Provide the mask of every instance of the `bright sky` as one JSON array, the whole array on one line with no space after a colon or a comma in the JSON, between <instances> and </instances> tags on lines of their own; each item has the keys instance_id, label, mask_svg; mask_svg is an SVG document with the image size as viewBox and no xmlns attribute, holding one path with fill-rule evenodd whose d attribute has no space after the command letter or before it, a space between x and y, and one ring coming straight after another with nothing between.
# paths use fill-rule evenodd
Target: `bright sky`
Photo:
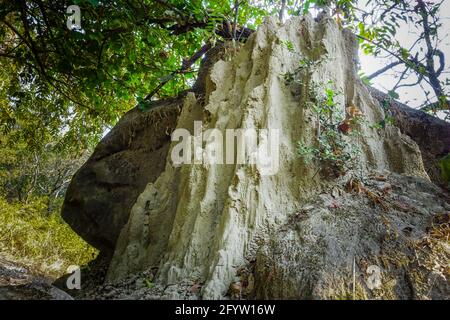
<instances>
[{"instance_id":1,"label":"bright sky","mask_svg":"<svg viewBox=\"0 0 450 320\"><path fill-rule=\"evenodd\" d=\"M445 53L446 60L446 65L442 79L446 77L450 78L450 0L445 0L441 7L440 13L441 21L443 24L439 31L439 37L442 41L438 48ZM400 100L412 107L416 107L426 100L424 92L419 86L399 88L396 92L400 94ZM402 66L398 66L390 72L389 71L373 79L372 84L380 90L385 91L392 89L395 85L401 73L404 69ZM383 67L394 60L377 58L365 55L361 51L360 55L361 69L367 76ZM415 39L417 30L414 26L406 25L401 27L397 34L397 38L404 47L412 45ZM415 82L417 78L411 75L404 83ZM431 91L430 87L425 84L425 89ZM430 98L434 98L434 94L430 94Z\"/></svg>"}]
</instances>

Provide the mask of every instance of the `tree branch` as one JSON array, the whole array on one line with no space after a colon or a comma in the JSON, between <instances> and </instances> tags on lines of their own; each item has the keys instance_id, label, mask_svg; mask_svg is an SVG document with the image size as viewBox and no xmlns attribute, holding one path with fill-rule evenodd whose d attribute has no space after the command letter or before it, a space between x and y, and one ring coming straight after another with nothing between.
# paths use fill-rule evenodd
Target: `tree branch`
<instances>
[{"instance_id":1,"label":"tree branch","mask_svg":"<svg viewBox=\"0 0 450 320\"><path fill-rule=\"evenodd\" d=\"M404 78L406 74L409 69L409 67L406 67L404 71L402 73L397 82L394 86L392 90L393 91L395 91L398 87L400 83Z\"/></svg>"},{"instance_id":2,"label":"tree branch","mask_svg":"<svg viewBox=\"0 0 450 320\"><path fill-rule=\"evenodd\" d=\"M283 22L285 9L286 7L286 0L281 0L281 5L279 13L279 18L280 22Z\"/></svg>"},{"instance_id":3,"label":"tree branch","mask_svg":"<svg viewBox=\"0 0 450 320\"><path fill-rule=\"evenodd\" d=\"M210 49L211 49L212 45L211 43L208 43L204 45L197 51L188 59L183 59L182 66L177 70L166 76L162 82L143 99L147 101L148 101L168 82L174 78L176 74L182 73L186 71L200 58Z\"/></svg>"},{"instance_id":4,"label":"tree branch","mask_svg":"<svg viewBox=\"0 0 450 320\"><path fill-rule=\"evenodd\" d=\"M423 0L417 0L417 7L419 11L422 18L422 24L424 32L424 38L426 43L427 49L426 58L426 68L430 82L430 84L439 102L444 97L448 110L450 108L450 101L446 97L439 80L434 64L434 58L435 52L432 45L431 38L431 33L430 26L428 18L429 14L426 5ZM441 65L438 71L442 72Z\"/></svg>"},{"instance_id":5,"label":"tree branch","mask_svg":"<svg viewBox=\"0 0 450 320\"><path fill-rule=\"evenodd\" d=\"M372 79L378 76L392 68L398 65L404 63L401 61L396 61L391 63L379 70L375 72L368 76L367 75L367 79L371 80Z\"/></svg>"},{"instance_id":6,"label":"tree branch","mask_svg":"<svg viewBox=\"0 0 450 320\"><path fill-rule=\"evenodd\" d=\"M163 0L156 0L154 1L161 5L169 9L169 10L173 10L175 12L182 18L184 18L186 16L185 13L173 5L169 4L167 1Z\"/></svg>"},{"instance_id":7,"label":"tree branch","mask_svg":"<svg viewBox=\"0 0 450 320\"><path fill-rule=\"evenodd\" d=\"M232 25L233 30L232 35L233 35L233 39L236 39L236 33L238 17L239 9L239 1L237 0L235 0L234 13L233 27Z\"/></svg>"},{"instance_id":8,"label":"tree branch","mask_svg":"<svg viewBox=\"0 0 450 320\"><path fill-rule=\"evenodd\" d=\"M443 52L441 50L437 49L435 51L435 55L438 56L439 60L439 68L436 72L436 76L440 76L445 67L445 56Z\"/></svg>"}]
</instances>

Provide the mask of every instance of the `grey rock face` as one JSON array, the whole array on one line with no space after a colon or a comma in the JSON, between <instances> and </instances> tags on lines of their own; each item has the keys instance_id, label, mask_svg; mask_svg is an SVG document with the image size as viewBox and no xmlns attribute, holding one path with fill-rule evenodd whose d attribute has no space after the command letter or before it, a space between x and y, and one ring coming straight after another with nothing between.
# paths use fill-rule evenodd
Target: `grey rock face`
<instances>
[{"instance_id":1,"label":"grey rock face","mask_svg":"<svg viewBox=\"0 0 450 320\"><path fill-rule=\"evenodd\" d=\"M170 138L170 133L173 129L180 109L180 99L171 99L163 101L149 112L142 112L136 108L128 112L97 146L93 154L74 176L67 191L62 211L63 218L70 226L88 242L107 254L111 254L114 249L116 241L120 231L127 221L132 206L147 184L157 178L164 168L164 162L168 149Z\"/></svg>"},{"instance_id":2,"label":"grey rock face","mask_svg":"<svg viewBox=\"0 0 450 320\"><path fill-rule=\"evenodd\" d=\"M413 109L403 104L389 98L387 94L383 93L378 90L373 88L369 88L370 94L382 104L387 104L388 108L395 119L395 125L398 126L403 133L411 137L418 145L421 151L422 156L425 168L431 180L438 184L443 184L438 163L440 159L450 153L450 123L449 123L418 110Z\"/></svg>"},{"instance_id":3,"label":"grey rock face","mask_svg":"<svg viewBox=\"0 0 450 320\"><path fill-rule=\"evenodd\" d=\"M41 277L34 275L26 269L10 261L0 258L0 300L74 300L71 296L64 291L57 288L50 283L50 281Z\"/></svg>"},{"instance_id":4,"label":"grey rock face","mask_svg":"<svg viewBox=\"0 0 450 320\"><path fill-rule=\"evenodd\" d=\"M301 209L290 216L287 223L276 230L271 238L266 240L257 253L252 271L255 277L255 289L248 294L259 299L275 298L316 299L450 299L449 269L450 249L447 238L450 228L450 213L445 208L450 201L449 195L424 179L393 174L386 175L372 174L366 177L363 188L360 192L348 186L349 176L339 180L335 186L342 191L340 196L333 198L331 189L315 197L308 204L311 210ZM372 287L374 277L378 277L379 283ZM372 274L375 268L379 274ZM383 181L376 181L382 177Z\"/></svg>"}]
</instances>

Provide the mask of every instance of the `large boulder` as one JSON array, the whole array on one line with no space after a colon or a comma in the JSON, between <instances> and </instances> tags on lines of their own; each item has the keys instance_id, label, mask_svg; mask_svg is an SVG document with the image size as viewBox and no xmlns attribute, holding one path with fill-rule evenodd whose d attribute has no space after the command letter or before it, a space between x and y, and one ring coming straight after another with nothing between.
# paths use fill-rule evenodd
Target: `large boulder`
<instances>
[{"instance_id":1,"label":"large boulder","mask_svg":"<svg viewBox=\"0 0 450 320\"><path fill-rule=\"evenodd\" d=\"M89 159L75 174L67 190L62 211L63 218L73 229L89 243L102 251L102 259L108 260L108 256L112 255L118 235L128 220L132 205L136 202L137 197L144 189L147 183L152 182L160 175L165 166L165 161L170 142L170 135L176 125L179 114L187 92L182 92L177 97L147 102L147 111L142 111L137 107L132 109L121 118L117 124L100 142ZM210 76L210 71L216 61L224 57L225 52L231 47L231 43L218 43L215 47L209 50L202 60L198 77L191 91L201 98L211 85Z\"/></svg>"},{"instance_id":2,"label":"large boulder","mask_svg":"<svg viewBox=\"0 0 450 320\"><path fill-rule=\"evenodd\" d=\"M369 88L371 95L379 101L382 106L390 111L395 120L395 125L398 126L403 133L411 137L418 145L421 151L425 168L431 180L436 184L445 185L439 167L439 160L450 153L450 123L428 114L420 110L413 109L404 104L394 100L386 94L374 88Z\"/></svg>"},{"instance_id":3,"label":"large boulder","mask_svg":"<svg viewBox=\"0 0 450 320\"><path fill-rule=\"evenodd\" d=\"M125 114L115 127L101 140L92 155L73 177L66 194L62 212L63 219L85 240L106 254L111 254L115 247L116 240L122 228L128 220L129 213L138 196L149 182L154 181L164 169L164 164L170 141L170 134L174 128L183 98L174 98L157 103L147 112L142 112L137 107Z\"/></svg>"}]
</instances>

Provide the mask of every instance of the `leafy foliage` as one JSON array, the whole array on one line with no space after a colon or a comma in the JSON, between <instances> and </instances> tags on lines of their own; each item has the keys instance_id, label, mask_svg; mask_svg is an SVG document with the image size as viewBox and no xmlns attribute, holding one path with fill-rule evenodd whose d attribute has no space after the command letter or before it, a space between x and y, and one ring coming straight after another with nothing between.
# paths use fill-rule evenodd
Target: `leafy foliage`
<instances>
[{"instance_id":1,"label":"leafy foliage","mask_svg":"<svg viewBox=\"0 0 450 320\"><path fill-rule=\"evenodd\" d=\"M20 0L3 2L0 11L0 99L1 106L0 129L3 133L16 128L29 145L36 147L43 145L43 137L52 136L66 144L75 143L85 146L90 144L89 137L97 141L107 126L115 123L121 115L135 105L137 99L143 99L171 74L170 80L156 93L155 98L170 96L191 86L195 75L196 67L181 69L187 59L197 51L203 43L216 41L218 37L215 31L220 28L224 20L231 21L233 11L231 3L222 1L199 1L133 0L129 1L45 0ZM267 11L255 8L243 1L240 6L236 22L242 24L246 21L252 19L247 25L251 27L260 22ZM65 10L72 4L79 5L81 13L81 28L71 30L65 25L69 15Z\"/></svg>"},{"instance_id":2,"label":"leafy foliage","mask_svg":"<svg viewBox=\"0 0 450 320\"><path fill-rule=\"evenodd\" d=\"M46 201L41 198L35 198L25 204L18 202L11 203L0 197L0 252L7 252L17 260L21 261L43 273L58 276L64 274L68 265L82 265L95 258L98 251L82 240L67 224L65 224L57 214L48 215Z\"/></svg>"},{"instance_id":3,"label":"leafy foliage","mask_svg":"<svg viewBox=\"0 0 450 320\"><path fill-rule=\"evenodd\" d=\"M310 89L309 99L306 103L306 107L309 107L313 111L317 118L317 132L314 145L310 145L302 141L298 141L298 154L302 156L306 163L313 161L317 161L324 165L326 168L330 168L336 174L341 174L352 168L357 156L360 152L359 148L345 135L350 132L352 136L356 136L358 131L345 131L340 130L340 126L345 120L343 115L339 112L340 108L336 98L339 93L334 90L331 81L325 84L321 83L319 84L312 82ZM360 117L351 118L349 125L354 127L361 121Z\"/></svg>"},{"instance_id":4,"label":"leafy foliage","mask_svg":"<svg viewBox=\"0 0 450 320\"><path fill-rule=\"evenodd\" d=\"M288 15L300 15L316 10L328 10L342 26L351 28L359 35L364 52L378 55L382 52L389 52L412 72L422 75L419 80L430 82L438 100L431 109L444 108L448 99L443 83L441 66L433 66L431 57L443 58L442 52L433 47L420 57L402 46L396 35L402 22L417 26L428 26L418 37L419 43L437 40L440 23L437 17L441 3L424 2L424 8L415 6L413 2L390 0L368 0L368 11L364 11L357 0L251 1L135 0L100 1L86 0L18 0L3 2L0 11L0 132L7 133L12 130L31 148L38 148L56 140L61 147L73 145L85 147L94 144L108 127L114 124L125 111L148 98L157 99L173 95L191 86L198 70L198 60L192 66L186 63L203 45L242 36L242 30L237 27L256 28L265 16L278 14L282 19L284 10ZM68 18L67 7L75 4L81 8L81 28L71 30L65 25Z\"/></svg>"},{"instance_id":5,"label":"leafy foliage","mask_svg":"<svg viewBox=\"0 0 450 320\"><path fill-rule=\"evenodd\" d=\"M446 112L448 117L450 106L448 87L449 78L445 78L445 55L440 49L442 42L442 37L440 30L442 23L439 17L439 12L444 1L431 2L422 0L414 1L368 0L367 5L368 9L354 12L352 19L357 27L358 36L364 53L379 56L388 54L393 61L379 72L367 78L373 78L386 71L391 70L394 66L401 65L403 69L399 74L398 81L390 91L393 98L398 99L396 90L402 87L426 86L431 89L425 89L426 99L422 106L424 111L431 111L435 113L439 110ZM415 40L412 44L408 44L398 35L398 31L406 26L410 29L410 33L415 35ZM417 80L411 82L405 81L413 73Z\"/></svg>"},{"instance_id":6,"label":"leafy foliage","mask_svg":"<svg viewBox=\"0 0 450 320\"><path fill-rule=\"evenodd\" d=\"M447 155L441 159L440 159L439 163L443 180L450 186L450 154Z\"/></svg>"},{"instance_id":7,"label":"leafy foliage","mask_svg":"<svg viewBox=\"0 0 450 320\"><path fill-rule=\"evenodd\" d=\"M333 15L339 25L353 30L359 40L363 53L379 57L388 56L393 61L380 70L371 75L363 75L362 80L367 83L374 78L388 71L392 71L396 66L400 66L404 69L398 72L398 81L390 91L398 99L397 89L404 87L415 87L424 91L426 98L422 105L422 110L435 114L440 111L445 113L446 119L450 119L450 93L448 89L450 78L444 76L449 73L446 69L445 56L440 48L444 45L443 40L447 35L443 34L442 25L440 14L444 1L426 1L422 0L410 1L386 0L368 0L364 1L350 0L307 0L301 2L301 8L297 11L304 13L311 12L313 8L317 10L324 10ZM408 43L402 35L406 28L415 40L412 44ZM414 81L409 81L411 74ZM402 33L398 32L402 29Z\"/></svg>"},{"instance_id":8,"label":"leafy foliage","mask_svg":"<svg viewBox=\"0 0 450 320\"><path fill-rule=\"evenodd\" d=\"M73 174L85 160L88 152L80 153L69 149L61 150L54 144L47 144L42 148L28 149L26 142L12 140L17 137L17 132L13 131L8 135L0 137L0 252L9 254L9 258L22 262L42 273L53 276L61 276L69 265L83 265L96 256L96 250L85 242L61 219L60 212L66 188Z\"/></svg>"},{"instance_id":9,"label":"leafy foliage","mask_svg":"<svg viewBox=\"0 0 450 320\"><path fill-rule=\"evenodd\" d=\"M0 138L0 194L10 201L18 201L26 203L28 199L36 196L41 197L46 197L50 212L52 210L53 202L60 202L64 193L73 174L87 158L88 151L81 152L68 150L60 150L56 144L48 144L41 148L30 151L24 142L16 141L10 141L17 136L15 132L11 132L9 136L4 136Z\"/></svg>"},{"instance_id":10,"label":"leafy foliage","mask_svg":"<svg viewBox=\"0 0 450 320\"><path fill-rule=\"evenodd\" d=\"M316 134L312 143L304 141L298 141L298 153L306 163L317 161L338 175L352 168L354 160L359 153L359 148L345 135L358 136L359 130L349 130L355 128L361 123L362 118L357 112L349 110L351 114L343 115L339 97L342 93L335 89L332 81L318 83L311 79L312 72L322 64L327 58L315 60L303 57L299 61L299 66L293 72L289 72L284 75L286 85L299 87L306 99L304 103L305 108L312 111L316 119ZM345 124L346 129L342 130Z\"/></svg>"}]
</instances>

